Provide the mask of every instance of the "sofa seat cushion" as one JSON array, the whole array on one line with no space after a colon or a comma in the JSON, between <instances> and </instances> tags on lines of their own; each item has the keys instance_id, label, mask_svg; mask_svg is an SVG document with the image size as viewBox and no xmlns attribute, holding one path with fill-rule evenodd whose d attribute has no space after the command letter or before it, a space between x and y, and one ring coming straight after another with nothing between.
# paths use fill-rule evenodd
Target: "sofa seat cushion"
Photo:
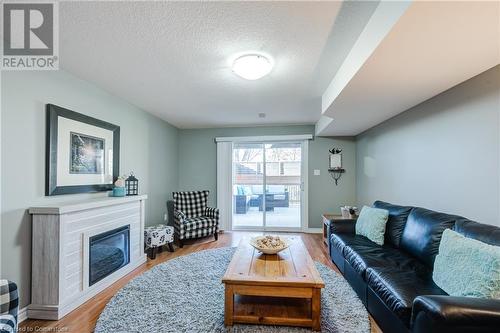
<instances>
[{"instance_id":1,"label":"sofa seat cushion","mask_svg":"<svg viewBox=\"0 0 500 333\"><path fill-rule=\"evenodd\" d=\"M368 285L374 292L385 304L389 309L409 327L411 312L413 301L417 296L424 295L448 295L434 283L432 279L432 271L423 265L418 263L415 270L405 268L397 269L393 267L369 267L366 271L366 281Z\"/></svg>"},{"instance_id":2,"label":"sofa seat cushion","mask_svg":"<svg viewBox=\"0 0 500 333\"><path fill-rule=\"evenodd\" d=\"M368 247L370 246L375 247L381 247L376 244L365 237L360 235L343 233L337 234L331 234L331 244L342 251L340 251L344 256L344 250L346 246L355 245L364 245Z\"/></svg>"},{"instance_id":3,"label":"sofa seat cushion","mask_svg":"<svg viewBox=\"0 0 500 333\"><path fill-rule=\"evenodd\" d=\"M330 242L332 249L337 251L339 253L345 258L345 250L348 246L355 245L365 246L366 248L375 247L379 246L365 237L360 235L339 233L341 234L332 234L330 238Z\"/></svg>"},{"instance_id":4,"label":"sofa seat cushion","mask_svg":"<svg viewBox=\"0 0 500 333\"><path fill-rule=\"evenodd\" d=\"M398 269L406 269L410 270L419 269L424 269L423 265L418 260L395 248L387 245L381 246L361 240L355 241L344 247L344 257L354 269L366 282L366 277L365 273L368 267L384 267Z\"/></svg>"},{"instance_id":5,"label":"sofa seat cushion","mask_svg":"<svg viewBox=\"0 0 500 333\"><path fill-rule=\"evenodd\" d=\"M353 237L356 237L354 235L350 234L331 234L330 241L330 246L336 250L338 252L343 255L344 249L346 245L347 244L351 241Z\"/></svg>"}]
</instances>

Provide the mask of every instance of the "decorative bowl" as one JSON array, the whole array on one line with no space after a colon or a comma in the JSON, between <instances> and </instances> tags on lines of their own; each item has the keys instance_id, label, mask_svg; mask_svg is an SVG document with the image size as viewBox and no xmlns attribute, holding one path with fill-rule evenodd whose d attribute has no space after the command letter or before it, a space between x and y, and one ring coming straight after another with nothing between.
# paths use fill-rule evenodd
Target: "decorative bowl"
<instances>
[{"instance_id":1,"label":"decorative bowl","mask_svg":"<svg viewBox=\"0 0 500 333\"><path fill-rule=\"evenodd\" d=\"M266 236L258 236L256 237L252 237L249 242L251 246L252 246L259 251L265 254L276 254L288 248L291 244L290 240L284 237L279 237L284 243L284 245L276 248L261 247L257 244L257 240L266 238Z\"/></svg>"}]
</instances>

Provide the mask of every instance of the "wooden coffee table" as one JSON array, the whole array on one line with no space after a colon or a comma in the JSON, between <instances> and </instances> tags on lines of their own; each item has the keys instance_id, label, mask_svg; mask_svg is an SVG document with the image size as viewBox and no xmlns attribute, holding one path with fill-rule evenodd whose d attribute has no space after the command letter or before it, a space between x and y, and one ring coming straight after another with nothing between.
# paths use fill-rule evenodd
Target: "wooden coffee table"
<instances>
[{"instance_id":1,"label":"wooden coffee table","mask_svg":"<svg viewBox=\"0 0 500 333\"><path fill-rule=\"evenodd\" d=\"M242 323L310 327L314 330L321 330L321 289L324 288L324 283L300 237L289 237L293 244L287 249L275 255L266 255L254 249L249 243L249 238L242 239L221 281L225 284L225 325L230 326L234 323Z\"/></svg>"}]
</instances>

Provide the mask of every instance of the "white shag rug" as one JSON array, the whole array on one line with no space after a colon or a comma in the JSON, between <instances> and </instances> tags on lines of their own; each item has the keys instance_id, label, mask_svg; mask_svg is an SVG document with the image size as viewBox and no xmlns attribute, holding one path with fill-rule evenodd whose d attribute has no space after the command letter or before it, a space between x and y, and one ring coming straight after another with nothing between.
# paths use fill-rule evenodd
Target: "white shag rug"
<instances>
[{"instance_id":1,"label":"white shag rug","mask_svg":"<svg viewBox=\"0 0 500 333\"><path fill-rule=\"evenodd\" d=\"M95 333L119 333L146 332L150 333L183 332L195 333L200 332L239 332L243 333L264 332L278 333L293 332L311 332L310 329L281 326L241 325L237 324L227 329L224 325L224 285L220 282L236 248L222 248L203 251L173 259L158 265L132 280L117 293L106 306L99 318L95 329ZM323 332L370 332L370 325L367 311L355 293L343 277L324 265L315 263L326 285L322 292L322 309L321 326Z\"/></svg>"}]
</instances>

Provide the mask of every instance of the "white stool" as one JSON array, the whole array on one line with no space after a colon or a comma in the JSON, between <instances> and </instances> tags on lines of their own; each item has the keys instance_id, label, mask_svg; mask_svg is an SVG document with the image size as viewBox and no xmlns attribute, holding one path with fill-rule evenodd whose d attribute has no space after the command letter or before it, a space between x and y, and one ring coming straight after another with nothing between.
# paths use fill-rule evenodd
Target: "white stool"
<instances>
[{"instance_id":1,"label":"white stool","mask_svg":"<svg viewBox=\"0 0 500 333\"><path fill-rule=\"evenodd\" d=\"M169 250L170 252L174 252L173 245L172 246L173 240L174 228L170 226L161 224L152 226L145 227L144 232L144 237L145 247L148 252L150 259L155 259L159 248L160 248L164 245L168 244Z\"/></svg>"}]
</instances>

